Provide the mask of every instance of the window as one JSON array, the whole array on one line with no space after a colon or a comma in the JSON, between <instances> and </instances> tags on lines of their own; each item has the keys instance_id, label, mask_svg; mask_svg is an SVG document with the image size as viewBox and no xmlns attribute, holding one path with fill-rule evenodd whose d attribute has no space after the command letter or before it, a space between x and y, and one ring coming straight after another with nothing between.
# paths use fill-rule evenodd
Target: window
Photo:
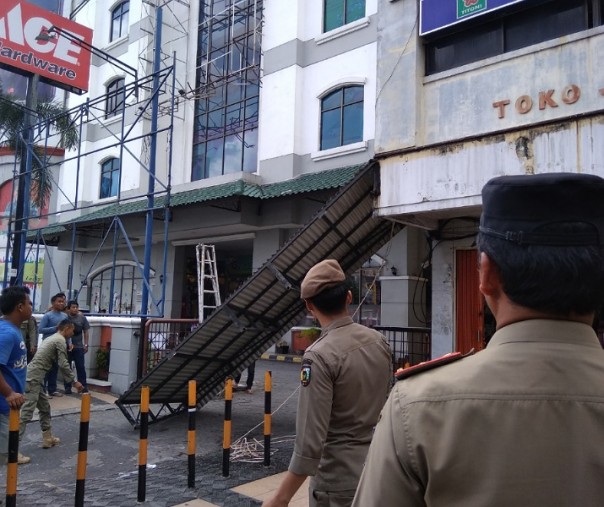
<instances>
[{"instance_id":1,"label":"window","mask_svg":"<svg viewBox=\"0 0 604 507\"><path fill-rule=\"evenodd\" d=\"M515 9L504 11L507 15L491 17L486 15L459 25L464 30L426 38L426 71L427 75L457 67L489 57L512 51L535 44L585 30L604 23L604 0L552 0L527 7L523 3Z\"/></svg>"},{"instance_id":2,"label":"window","mask_svg":"<svg viewBox=\"0 0 604 507\"><path fill-rule=\"evenodd\" d=\"M105 117L108 118L122 113L125 100L125 78L120 78L111 82L106 89L107 92L106 97Z\"/></svg>"},{"instance_id":3,"label":"window","mask_svg":"<svg viewBox=\"0 0 604 507\"><path fill-rule=\"evenodd\" d=\"M128 33L129 17L129 1L124 1L116 6L111 12L111 25L110 42L118 39L124 36Z\"/></svg>"},{"instance_id":4,"label":"window","mask_svg":"<svg viewBox=\"0 0 604 507\"><path fill-rule=\"evenodd\" d=\"M257 163L258 123L260 71L260 34L262 23L262 9L255 8L256 3L237 0L207 0L201 5L198 44L198 63L196 82L197 93L194 129L193 163L191 179L196 180L237 172L255 172Z\"/></svg>"},{"instance_id":5,"label":"window","mask_svg":"<svg viewBox=\"0 0 604 507\"><path fill-rule=\"evenodd\" d=\"M117 158L113 158L103 162L101 167L100 198L104 198L116 196L118 194L120 174L120 160Z\"/></svg>"},{"instance_id":6,"label":"window","mask_svg":"<svg viewBox=\"0 0 604 507\"><path fill-rule=\"evenodd\" d=\"M133 261L117 261L115 265L104 265L91 275L88 285L87 303L92 312L110 312L116 314L140 314L140 294L143 285L141 272ZM151 268L150 277L155 277L155 271Z\"/></svg>"},{"instance_id":7,"label":"window","mask_svg":"<svg viewBox=\"0 0 604 507\"><path fill-rule=\"evenodd\" d=\"M365 0L324 0L324 32L326 32L345 25L359 19L363 18L365 15Z\"/></svg>"},{"instance_id":8,"label":"window","mask_svg":"<svg viewBox=\"0 0 604 507\"><path fill-rule=\"evenodd\" d=\"M364 93L363 86L346 86L330 93L321 100L321 130L320 149L323 150L363 141L363 101Z\"/></svg>"}]
</instances>

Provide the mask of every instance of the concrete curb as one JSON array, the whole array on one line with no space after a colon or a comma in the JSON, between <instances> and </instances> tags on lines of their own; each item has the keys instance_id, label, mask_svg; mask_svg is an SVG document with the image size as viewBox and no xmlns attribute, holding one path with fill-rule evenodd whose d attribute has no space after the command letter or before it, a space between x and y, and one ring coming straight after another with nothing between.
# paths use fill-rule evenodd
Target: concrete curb
<instances>
[{"instance_id":1,"label":"concrete curb","mask_svg":"<svg viewBox=\"0 0 604 507\"><path fill-rule=\"evenodd\" d=\"M265 353L260 358L264 360L279 361L294 363L302 363L302 356L298 355L285 354Z\"/></svg>"}]
</instances>

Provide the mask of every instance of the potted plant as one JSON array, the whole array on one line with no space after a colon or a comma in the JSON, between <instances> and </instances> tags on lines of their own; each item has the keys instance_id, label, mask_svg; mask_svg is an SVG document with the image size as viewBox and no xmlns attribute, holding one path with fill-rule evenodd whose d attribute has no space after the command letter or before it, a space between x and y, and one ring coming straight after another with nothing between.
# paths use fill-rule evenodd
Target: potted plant
<instances>
[{"instance_id":1,"label":"potted plant","mask_svg":"<svg viewBox=\"0 0 604 507\"><path fill-rule=\"evenodd\" d=\"M276 344L276 352L280 354L288 354L289 352L289 344L284 340L279 340Z\"/></svg>"},{"instance_id":2,"label":"potted plant","mask_svg":"<svg viewBox=\"0 0 604 507\"><path fill-rule=\"evenodd\" d=\"M109 351L104 348L98 348L96 354L96 364L98 371L98 378L102 380L108 380L109 362Z\"/></svg>"}]
</instances>

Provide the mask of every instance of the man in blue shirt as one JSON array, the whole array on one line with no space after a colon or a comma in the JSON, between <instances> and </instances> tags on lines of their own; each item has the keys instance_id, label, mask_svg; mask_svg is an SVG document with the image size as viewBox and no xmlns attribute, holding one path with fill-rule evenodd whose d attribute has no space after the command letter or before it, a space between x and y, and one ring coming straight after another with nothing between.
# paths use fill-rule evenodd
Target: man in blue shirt
<instances>
[{"instance_id":1,"label":"man in blue shirt","mask_svg":"<svg viewBox=\"0 0 604 507\"><path fill-rule=\"evenodd\" d=\"M42 336L42 341L57 332L57 325L64 320L67 316L65 312L66 302L66 298L65 294L61 292L54 295L51 299L51 308L42 318L38 329ZM45 381L47 385L47 395L60 397L64 395L57 390L57 379L58 367L55 363L47 375Z\"/></svg>"},{"instance_id":2,"label":"man in blue shirt","mask_svg":"<svg viewBox=\"0 0 604 507\"><path fill-rule=\"evenodd\" d=\"M0 459L0 463L6 463L8 456L9 417L10 409L19 409L24 402L23 394L27 370L27 352L20 328L21 323L29 318L32 314L32 305L29 295L29 288L13 286L4 289L0 296L0 310L4 316L0 323ZM29 459L19 453L18 460L19 464L29 463Z\"/></svg>"}]
</instances>

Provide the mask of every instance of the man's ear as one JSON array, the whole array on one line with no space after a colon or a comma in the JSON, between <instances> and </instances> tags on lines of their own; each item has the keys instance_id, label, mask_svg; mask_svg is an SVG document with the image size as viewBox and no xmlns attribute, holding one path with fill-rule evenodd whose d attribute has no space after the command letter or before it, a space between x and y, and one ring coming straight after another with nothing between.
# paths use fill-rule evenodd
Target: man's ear
<instances>
[{"instance_id":1,"label":"man's ear","mask_svg":"<svg viewBox=\"0 0 604 507\"><path fill-rule=\"evenodd\" d=\"M307 299L303 300L305 301L306 309L311 313L313 312L314 308L314 307L311 302Z\"/></svg>"},{"instance_id":2,"label":"man's ear","mask_svg":"<svg viewBox=\"0 0 604 507\"><path fill-rule=\"evenodd\" d=\"M347 306L351 304L352 304L353 298L353 296L351 290L348 290L346 300L346 304Z\"/></svg>"},{"instance_id":3,"label":"man's ear","mask_svg":"<svg viewBox=\"0 0 604 507\"><path fill-rule=\"evenodd\" d=\"M491 297L496 297L501 293L502 287L499 271L496 265L490 257L484 252L480 252L479 279L479 291L487 298Z\"/></svg>"}]
</instances>

